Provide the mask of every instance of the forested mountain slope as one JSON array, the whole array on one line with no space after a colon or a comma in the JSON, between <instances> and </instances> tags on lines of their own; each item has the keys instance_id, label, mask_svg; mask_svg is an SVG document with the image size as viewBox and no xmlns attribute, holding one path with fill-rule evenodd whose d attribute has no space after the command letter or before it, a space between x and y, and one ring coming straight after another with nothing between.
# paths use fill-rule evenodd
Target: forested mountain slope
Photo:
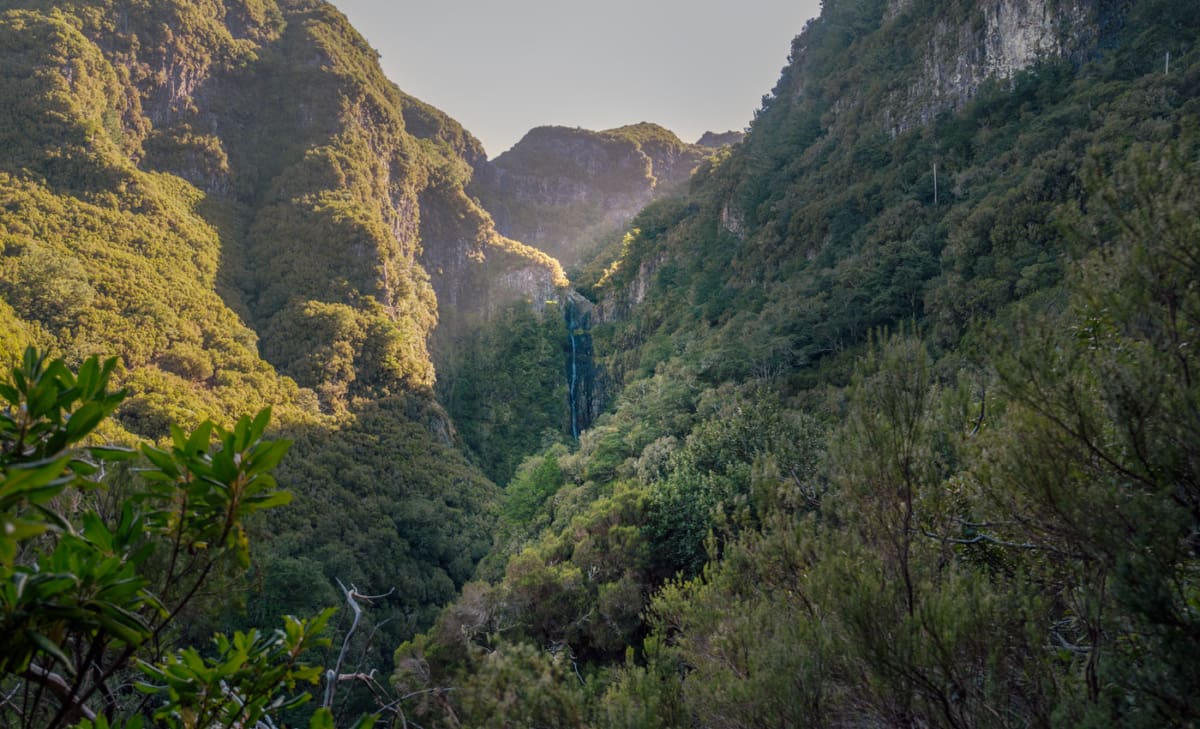
<instances>
[{"instance_id":1,"label":"forested mountain slope","mask_svg":"<svg viewBox=\"0 0 1200 729\"><path fill-rule=\"evenodd\" d=\"M428 727L1189 726L1199 723L1200 583L1200 292L1200 6L1180 0L831 0L794 42L791 58L744 140L704 161L685 192L650 204L628 225L617 256L590 261L571 293L554 259L498 234L469 186L485 163L478 143L451 119L394 88L380 73L374 53L331 6L314 0L0 1L0 346L5 357L31 342L77 365L93 352L122 358L112 380L130 393L101 437L168 439L168 426L271 406L292 449L276 474L296 502L249 526L257 551L248 581L220 585L174 640L197 644L212 626L277 625L283 613L310 614L343 600L334 579L376 595L340 669L366 692L339 692L339 720L372 705L397 723ZM583 363L607 394L579 402ZM81 538L113 553L119 545L92 523ZM612 133L647 144L663 133L641 125ZM29 687L51 683L37 673L1 679ZM0 596L17 605L17 579ZM43 573L41 587L70 583Z\"/></svg>"},{"instance_id":2,"label":"forested mountain slope","mask_svg":"<svg viewBox=\"0 0 1200 729\"><path fill-rule=\"evenodd\" d=\"M421 691L423 726L749 727L754 726L1189 726L1200 720L1193 655L1200 647L1196 576L1200 546L1200 389L1193 340L1200 330L1197 208L1200 204L1200 16L1195 5L1171 0L1059 3L1030 0L832 0L795 41L789 64L741 143L700 169L687 196L653 203L633 221L619 259L594 265L576 287L594 302L593 348L614 384L615 405L570 447L554 446L522 463L506 490L497 542L479 575L431 631L399 648L395 684L400 692Z\"/></svg>"},{"instance_id":3,"label":"forested mountain slope","mask_svg":"<svg viewBox=\"0 0 1200 729\"><path fill-rule=\"evenodd\" d=\"M5 0L0 8L0 358L9 361L29 342L74 364L91 354L121 358L114 380L130 392L106 436L164 438L169 422L190 426L210 416L223 423L270 405L281 430L297 442L279 477L297 496L296 503L264 525L251 619L273 624L283 612L306 612L341 601L332 579L391 594L373 614L393 644L430 620L431 610L453 598L488 547L498 491L458 450L454 428L432 394L436 374L428 343L440 315L495 312L512 300L551 297L566 282L557 261L496 233L489 217L463 190L483 149L456 121L400 91L382 76L375 53L332 6L317 1L221 0L153 2Z\"/></svg>"}]
</instances>

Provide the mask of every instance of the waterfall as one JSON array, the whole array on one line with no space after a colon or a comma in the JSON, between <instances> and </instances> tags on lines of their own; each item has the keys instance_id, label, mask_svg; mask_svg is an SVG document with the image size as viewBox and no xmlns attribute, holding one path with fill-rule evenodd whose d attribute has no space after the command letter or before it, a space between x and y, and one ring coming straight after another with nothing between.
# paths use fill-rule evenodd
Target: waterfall
<instances>
[{"instance_id":1,"label":"waterfall","mask_svg":"<svg viewBox=\"0 0 1200 729\"><path fill-rule=\"evenodd\" d=\"M577 440L579 436L578 428L577 407L577 348L574 327L574 323L569 320L568 324L570 328L569 333L571 348L569 391L568 395L570 412L572 437Z\"/></svg>"},{"instance_id":2,"label":"waterfall","mask_svg":"<svg viewBox=\"0 0 1200 729\"><path fill-rule=\"evenodd\" d=\"M570 425L565 431L578 441L580 433L590 427L595 405L595 370L593 346L591 334L591 303L579 294L573 292L564 299L564 319L567 330L569 346L563 341L564 377L567 381Z\"/></svg>"}]
</instances>

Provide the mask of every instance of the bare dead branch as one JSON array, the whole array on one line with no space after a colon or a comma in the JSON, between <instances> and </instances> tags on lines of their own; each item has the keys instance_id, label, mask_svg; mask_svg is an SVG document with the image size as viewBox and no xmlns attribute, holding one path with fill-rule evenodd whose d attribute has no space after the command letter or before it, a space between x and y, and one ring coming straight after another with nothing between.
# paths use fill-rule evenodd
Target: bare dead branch
<instances>
[{"instance_id":1,"label":"bare dead branch","mask_svg":"<svg viewBox=\"0 0 1200 729\"><path fill-rule=\"evenodd\" d=\"M986 406L986 384L981 387L981 396L979 416L969 435L974 436L978 433L985 418Z\"/></svg>"},{"instance_id":2,"label":"bare dead branch","mask_svg":"<svg viewBox=\"0 0 1200 729\"><path fill-rule=\"evenodd\" d=\"M998 546L1031 550L1041 550L1046 548L1040 545L1029 543L1017 543L1000 540L985 534L980 534L968 539L950 537L936 534L927 530L921 529L922 533L926 536L947 543L965 545L984 543L994 544Z\"/></svg>"},{"instance_id":3,"label":"bare dead branch","mask_svg":"<svg viewBox=\"0 0 1200 729\"><path fill-rule=\"evenodd\" d=\"M348 588L339 580L336 581L344 594L346 601L354 615L351 625L345 636L334 667L326 671L326 686L322 707L331 709L336 686L339 682L342 675L341 669L348 651L351 639L357 628L362 615L361 601L369 604L372 600L382 599L395 593L395 586L387 592L379 595L365 595L359 592L353 584Z\"/></svg>"},{"instance_id":4,"label":"bare dead branch","mask_svg":"<svg viewBox=\"0 0 1200 729\"><path fill-rule=\"evenodd\" d=\"M75 699L74 694L71 687L63 677L53 672L40 667L32 663L21 675L25 678L45 688L58 699L62 708L59 712L74 710L88 720L93 720L97 717L90 708Z\"/></svg>"}]
</instances>

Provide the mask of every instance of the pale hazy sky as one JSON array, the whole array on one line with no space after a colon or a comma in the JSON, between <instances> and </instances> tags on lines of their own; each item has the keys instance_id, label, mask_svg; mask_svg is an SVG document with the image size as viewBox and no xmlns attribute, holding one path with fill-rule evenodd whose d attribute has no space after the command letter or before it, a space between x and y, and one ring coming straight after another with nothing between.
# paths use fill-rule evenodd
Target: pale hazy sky
<instances>
[{"instance_id":1,"label":"pale hazy sky","mask_svg":"<svg viewBox=\"0 0 1200 729\"><path fill-rule=\"evenodd\" d=\"M532 127L550 124L602 129L649 120L672 129L686 141L694 141L705 131L741 130L748 124L763 95L772 89L786 61L792 39L819 10L819 0L522 0L332 0L379 52L385 73L405 91L449 113L482 141L492 158L516 143Z\"/></svg>"}]
</instances>

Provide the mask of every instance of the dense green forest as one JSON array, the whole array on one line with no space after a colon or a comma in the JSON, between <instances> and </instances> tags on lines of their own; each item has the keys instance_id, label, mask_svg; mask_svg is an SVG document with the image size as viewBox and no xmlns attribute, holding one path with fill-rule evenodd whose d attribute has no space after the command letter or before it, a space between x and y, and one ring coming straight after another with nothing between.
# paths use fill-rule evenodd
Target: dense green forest
<instances>
[{"instance_id":1,"label":"dense green forest","mask_svg":"<svg viewBox=\"0 0 1200 729\"><path fill-rule=\"evenodd\" d=\"M1178 2L1088 3L1057 54L955 95L925 86L922 68L971 58L975 47L937 46L946 57L920 58L946 24L977 40L996 19L971 2L830 2L794 44L792 62L741 144L701 167L687 194L652 204L633 221L616 260L599 258L574 275L576 287L596 303L595 350L614 386L612 407L571 449L557 445L524 461L506 488L495 547L459 600L442 613L435 627L396 652L398 691L425 691L420 721L437 726L1187 726L1196 724L1197 566L1199 419L1195 355L1199 175L1196 9Z\"/></svg>"},{"instance_id":2,"label":"dense green forest","mask_svg":"<svg viewBox=\"0 0 1200 729\"><path fill-rule=\"evenodd\" d=\"M253 568L229 575L221 610L196 614L176 641L203 641L214 628L275 628L283 614L310 616L344 601L335 579L370 593L390 593L367 614L354 655L386 668L395 644L430 624L438 608L454 598L488 549L500 491L463 452L457 432L432 392L436 373L430 340L443 303L461 290L486 295L451 312L467 318L565 282L557 261L496 233L486 213L463 191L482 146L452 119L400 91L381 74L375 53L332 6L321 2L47 2L0 1L0 354L6 368L29 344L75 368L90 356L118 358L110 379L127 394L98 426L97 438L118 443L165 442L173 425L192 429L209 419L228 428L243 414L273 408L272 434L299 444L278 471L294 498L288 509L246 522L255 538Z\"/></svg>"},{"instance_id":3,"label":"dense green forest","mask_svg":"<svg viewBox=\"0 0 1200 729\"><path fill-rule=\"evenodd\" d=\"M557 261L497 233L471 180L485 168L480 145L457 124L384 80L371 50L336 11L321 2L0 2L0 30L0 354L11 363L0 383L0 721L12 726L169 726L350 725L365 713L396 727L1197 726L1200 718L1200 380L1200 6L1179 0L1056 2L1037 0L829 0L794 42L788 65L742 141L703 160L686 189L651 204L567 281ZM574 437L580 364L596 387L584 430Z\"/></svg>"}]
</instances>

